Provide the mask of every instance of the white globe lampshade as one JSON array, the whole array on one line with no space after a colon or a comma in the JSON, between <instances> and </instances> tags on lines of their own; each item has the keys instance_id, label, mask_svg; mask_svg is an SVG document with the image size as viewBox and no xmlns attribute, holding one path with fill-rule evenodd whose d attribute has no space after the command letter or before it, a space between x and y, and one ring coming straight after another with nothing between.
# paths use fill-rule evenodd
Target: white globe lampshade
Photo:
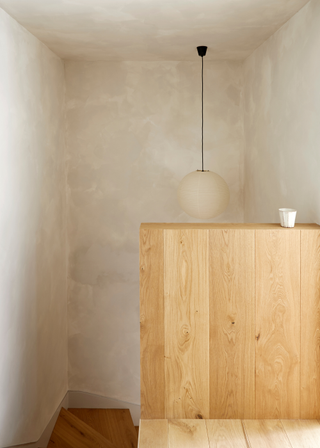
<instances>
[{"instance_id":1,"label":"white globe lampshade","mask_svg":"<svg viewBox=\"0 0 320 448\"><path fill-rule=\"evenodd\" d=\"M195 218L202 219L208 219L213 218L219 215L225 210L228 205L230 195L228 186L222 177L215 173L210 171L202 171L198 170L187 175L182 180L178 189L178 200L181 208L189 215Z\"/></svg>"}]
</instances>

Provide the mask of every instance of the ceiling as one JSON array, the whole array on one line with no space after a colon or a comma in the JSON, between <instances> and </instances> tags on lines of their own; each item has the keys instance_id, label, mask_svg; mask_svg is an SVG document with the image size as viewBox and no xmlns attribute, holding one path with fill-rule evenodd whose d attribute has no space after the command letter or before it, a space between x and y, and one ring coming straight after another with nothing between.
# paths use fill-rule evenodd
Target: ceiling
<instances>
[{"instance_id":1,"label":"ceiling","mask_svg":"<svg viewBox=\"0 0 320 448\"><path fill-rule=\"evenodd\" d=\"M243 60L310 0L0 0L0 6L63 59L84 60L143 60L147 61L168 60L193 60L198 57L195 48L199 45L208 45L207 60Z\"/></svg>"}]
</instances>

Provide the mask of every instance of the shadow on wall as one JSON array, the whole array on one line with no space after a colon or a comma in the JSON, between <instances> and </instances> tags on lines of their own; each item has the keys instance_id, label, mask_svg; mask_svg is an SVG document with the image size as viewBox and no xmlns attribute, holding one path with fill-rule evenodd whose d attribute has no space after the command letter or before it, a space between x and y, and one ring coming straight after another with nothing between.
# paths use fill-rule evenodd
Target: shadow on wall
<instances>
[{"instance_id":1,"label":"shadow on wall","mask_svg":"<svg viewBox=\"0 0 320 448\"><path fill-rule=\"evenodd\" d=\"M0 411L0 446L14 445L38 439L67 390L66 253L66 219L64 137L64 65L60 59L4 12L0 8L0 37L3 68L0 72L1 101L0 106L0 133L1 137L0 168L1 193L0 198L0 231L1 235L0 264L1 277L0 282L0 388L1 392Z\"/></svg>"}]
</instances>

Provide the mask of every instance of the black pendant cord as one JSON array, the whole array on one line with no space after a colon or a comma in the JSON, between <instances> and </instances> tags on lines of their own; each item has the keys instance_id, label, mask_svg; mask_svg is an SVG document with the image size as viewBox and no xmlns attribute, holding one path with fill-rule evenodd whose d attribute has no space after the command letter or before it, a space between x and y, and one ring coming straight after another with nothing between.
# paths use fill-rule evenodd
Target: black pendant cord
<instances>
[{"instance_id":1,"label":"black pendant cord","mask_svg":"<svg viewBox=\"0 0 320 448\"><path fill-rule=\"evenodd\" d=\"M202 131L202 173L204 170L204 158L203 141L203 137L204 131L203 133L204 127L204 114L203 95L204 91L203 70L203 58L206 54L207 50L207 47L205 46L198 46L197 48L198 54L202 59L202 127L201 125Z\"/></svg>"},{"instance_id":2,"label":"black pendant cord","mask_svg":"<svg viewBox=\"0 0 320 448\"><path fill-rule=\"evenodd\" d=\"M203 56L201 57L202 61L202 171L204 171L204 159L203 142L203 122L204 124L203 115Z\"/></svg>"}]
</instances>

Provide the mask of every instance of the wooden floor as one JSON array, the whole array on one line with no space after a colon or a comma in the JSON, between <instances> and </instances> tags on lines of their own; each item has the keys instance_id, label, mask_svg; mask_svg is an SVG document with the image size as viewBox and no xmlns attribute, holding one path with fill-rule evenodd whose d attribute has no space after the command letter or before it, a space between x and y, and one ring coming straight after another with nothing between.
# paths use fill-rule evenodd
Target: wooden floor
<instances>
[{"instance_id":1,"label":"wooden floor","mask_svg":"<svg viewBox=\"0 0 320 448\"><path fill-rule=\"evenodd\" d=\"M316 420L166 420L141 420L140 424L138 448L320 448L320 423Z\"/></svg>"},{"instance_id":2,"label":"wooden floor","mask_svg":"<svg viewBox=\"0 0 320 448\"><path fill-rule=\"evenodd\" d=\"M47 448L137 448L138 436L138 432L133 423L129 409L71 409L67 410L62 408L49 441Z\"/></svg>"}]
</instances>

